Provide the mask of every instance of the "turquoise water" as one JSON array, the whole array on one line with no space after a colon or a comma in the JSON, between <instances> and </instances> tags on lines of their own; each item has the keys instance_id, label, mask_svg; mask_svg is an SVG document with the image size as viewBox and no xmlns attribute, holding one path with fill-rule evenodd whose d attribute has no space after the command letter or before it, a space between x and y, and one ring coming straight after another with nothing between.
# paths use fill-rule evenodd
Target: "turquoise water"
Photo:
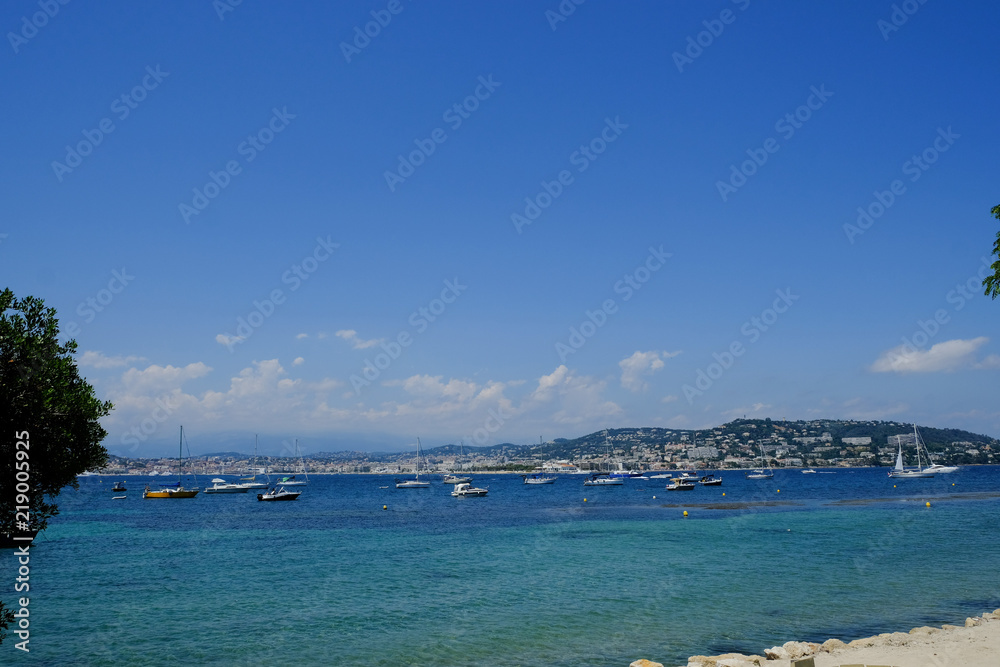
<instances>
[{"instance_id":1,"label":"turquoise water","mask_svg":"<svg viewBox=\"0 0 1000 667\"><path fill-rule=\"evenodd\" d=\"M451 498L449 485L397 491L388 476L316 476L295 503L259 503L253 495L203 495L191 500L141 500L144 478L128 478L128 500L112 501L112 479L83 478L80 489L60 495L61 512L31 550L31 654L15 651L11 634L0 648L0 663L117 666L167 660L180 664L475 665L627 665L640 656L678 666L690 655L729 651L754 652L790 640L849 639L926 624L952 623L1000 606L1000 550L995 549L1000 521L1000 467L977 467L933 479L892 482L881 469L864 469L817 475L778 470L774 480L747 481L738 473L726 473L723 486L667 493L663 481L628 480L623 487L582 487L582 477L563 476L552 486L524 486L516 475L477 475L475 482L491 488L487 498ZM8 551L0 560L12 589L17 565Z\"/></svg>"}]
</instances>

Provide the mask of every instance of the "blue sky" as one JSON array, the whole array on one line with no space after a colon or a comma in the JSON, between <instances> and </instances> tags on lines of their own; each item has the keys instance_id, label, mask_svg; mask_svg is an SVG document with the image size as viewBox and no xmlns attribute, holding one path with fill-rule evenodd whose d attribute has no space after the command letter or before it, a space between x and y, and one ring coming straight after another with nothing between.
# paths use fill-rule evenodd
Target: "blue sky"
<instances>
[{"instance_id":1,"label":"blue sky","mask_svg":"<svg viewBox=\"0 0 1000 667\"><path fill-rule=\"evenodd\" d=\"M6 36L0 264L5 285L57 308L65 332L78 340L80 370L117 409L105 421L109 452L138 457L173 452L178 424L185 424L193 453L251 448L256 432L266 453L281 453L297 437L304 450L401 450L464 440L465 444L526 443L626 426L709 427L738 417L892 419L1000 436L998 318L1000 310L979 288L995 235L998 53L993 32L1000 10L994 3L586 2L228 2L61 4L19 0L4 5L0 18Z\"/></svg>"}]
</instances>

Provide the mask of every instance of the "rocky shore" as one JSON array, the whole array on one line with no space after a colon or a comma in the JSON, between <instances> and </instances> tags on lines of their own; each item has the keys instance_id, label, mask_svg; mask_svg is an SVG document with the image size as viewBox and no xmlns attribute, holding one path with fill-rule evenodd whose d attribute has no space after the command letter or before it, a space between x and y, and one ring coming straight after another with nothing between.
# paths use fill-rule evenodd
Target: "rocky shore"
<instances>
[{"instance_id":1,"label":"rocky shore","mask_svg":"<svg viewBox=\"0 0 1000 667\"><path fill-rule=\"evenodd\" d=\"M812 667L864 666L893 667L997 667L1000 663L1000 609L965 619L964 627L946 624L939 628L926 626L914 628L908 632L886 633L845 643L838 639L830 639L822 643L792 641L764 650L762 655L746 655L731 653L715 656L696 655L689 658L686 667L798 667L796 662L812 657ZM630 667L664 667L661 663L643 659L632 662Z\"/></svg>"}]
</instances>

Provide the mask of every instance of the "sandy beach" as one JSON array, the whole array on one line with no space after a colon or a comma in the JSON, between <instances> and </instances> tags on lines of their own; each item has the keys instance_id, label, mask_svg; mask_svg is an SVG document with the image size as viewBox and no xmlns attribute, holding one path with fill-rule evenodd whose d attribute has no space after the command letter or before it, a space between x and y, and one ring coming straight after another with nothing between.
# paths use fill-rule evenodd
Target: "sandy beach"
<instances>
[{"instance_id":1,"label":"sandy beach","mask_svg":"<svg viewBox=\"0 0 1000 667\"><path fill-rule=\"evenodd\" d=\"M760 655L725 654L717 656L691 656L685 667L793 667L795 660L812 657L815 667L981 667L997 667L1000 663L1000 608L993 612L966 619L961 626L947 624L940 627L927 626L914 628L906 632L887 633L846 643L834 638L821 644L790 641L786 644L762 650ZM632 662L630 667L656 667L659 663L643 660Z\"/></svg>"}]
</instances>

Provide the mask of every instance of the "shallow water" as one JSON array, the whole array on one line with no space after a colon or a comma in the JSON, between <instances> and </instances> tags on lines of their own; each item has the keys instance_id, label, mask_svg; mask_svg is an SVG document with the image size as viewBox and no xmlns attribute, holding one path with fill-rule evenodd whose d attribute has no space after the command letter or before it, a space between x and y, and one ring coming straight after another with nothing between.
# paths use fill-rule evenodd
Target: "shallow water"
<instances>
[{"instance_id":1,"label":"shallow water","mask_svg":"<svg viewBox=\"0 0 1000 667\"><path fill-rule=\"evenodd\" d=\"M583 476L563 476L553 485L523 485L516 475L477 475L474 482L491 488L487 498L451 498L449 485L397 491L387 476L314 476L297 502L260 504L253 495L203 495L191 500L141 500L145 478L128 478L127 500L112 501L114 479L83 478L79 491L67 490L59 499L62 512L31 550L31 655L15 650L11 634L0 648L0 663L67 665L121 665L165 660L188 664L487 665L627 665L640 656L677 666L696 653L753 652L790 640L849 639L921 625L955 622L1000 606L1000 552L995 547L1000 521L1000 467L971 467L934 479L892 481L881 468L811 475L779 470L773 480L744 480L741 473L725 473L723 486L668 493L662 481L628 480L623 487L582 487ZM17 567L9 551L0 560L12 590Z\"/></svg>"}]
</instances>

